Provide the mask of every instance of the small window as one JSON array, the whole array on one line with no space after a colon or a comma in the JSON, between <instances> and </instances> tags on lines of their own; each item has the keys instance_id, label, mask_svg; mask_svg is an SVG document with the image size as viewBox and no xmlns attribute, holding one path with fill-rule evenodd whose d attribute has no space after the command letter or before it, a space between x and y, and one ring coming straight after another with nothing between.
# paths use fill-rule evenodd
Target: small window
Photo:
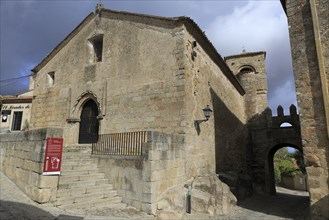
<instances>
[{"instance_id":1,"label":"small window","mask_svg":"<svg viewBox=\"0 0 329 220\"><path fill-rule=\"evenodd\" d=\"M99 35L94 37L89 40L92 45L93 53L93 61L96 62L101 62L102 60L103 43L103 35Z\"/></svg>"},{"instance_id":2,"label":"small window","mask_svg":"<svg viewBox=\"0 0 329 220\"><path fill-rule=\"evenodd\" d=\"M2 122L7 122L8 118L8 115L2 115Z\"/></svg>"},{"instance_id":3,"label":"small window","mask_svg":"<svg viewBox=\"0 0 329 220\"><path fill-rule=\"evenodd\" d=\"M1 114L2 116L1 117L1 121L5 123L6 122L8 122L9 117L11 114L11 110L2 110Z\"/></svg>"},{"instance_id":4,"label":"small window","mask_svg":"<svg viewBox=\"0 0 329 220\"><path fill-rule=\"evenodd\" d=\"M245 73L249 73L254 72L251 68L246 67L240 70L241 75L242 74Z\"/></svg>"},{"instance_id":5,"label":"small window","mask_svg":"<svg viewBox=\"0 0 329 220\"><path fill-rule=\"evenodd\" d=\"M17 112L14 112L13 117L12 129L13 131L17 131L21 130L21 125L23 112L21 111Z\"/></svg>"},{"instance_id":6,"label":"small window","mask_svg":"<svg viewBox=\"0 0 329 220\"><path fill-rule=\"evenodd\" d=\"M50 86L50 87L54 85L55 83L55 72L53 71L54 72L49 72L47 75L48 86Z\"/></svg>"}]
</instances>

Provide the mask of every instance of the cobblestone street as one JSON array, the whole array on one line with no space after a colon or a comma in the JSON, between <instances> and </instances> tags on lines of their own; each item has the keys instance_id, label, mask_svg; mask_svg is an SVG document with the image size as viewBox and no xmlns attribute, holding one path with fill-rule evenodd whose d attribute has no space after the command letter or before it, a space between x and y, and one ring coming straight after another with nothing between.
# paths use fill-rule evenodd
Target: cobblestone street
<instances>
[{"instance_id":1,"label":"cobblestone street","mask_svg":"<svg viewBox=\"0 0 329 220\"><path fill-rule=\"evenodd\" d=\"M48 204L38 204L29 199L23 192L4 175L1 173L1 186L0 197L1 201L0 208L0 220L20 220L24 219L43 220L53 219L60 220L82 220L123 219L157 219L152 216L142 213L135 209L130 207L123 209L109 209L105 208L96 210L89 210L88 213L82 213L81 211L77 211L72 214L59 209ZM185 214L182 219L214 219L224 219L228 220L243 219L264 219L268 220L281 219L309 219L308 214L308 192L300 192L277 187L278 192L276 196L262 196L258 195L251 198L247 199L237 206L231 214L227 216L219 216L211 217L207 215L199 213Z\"/></svg>"}]
</instances>

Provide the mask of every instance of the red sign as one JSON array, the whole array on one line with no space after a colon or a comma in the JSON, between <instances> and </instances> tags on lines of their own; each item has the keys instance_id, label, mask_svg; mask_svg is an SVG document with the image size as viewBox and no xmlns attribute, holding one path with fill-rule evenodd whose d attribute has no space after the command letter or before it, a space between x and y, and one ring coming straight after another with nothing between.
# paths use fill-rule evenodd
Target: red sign
<instances>
[{"instance_id":1,"label":"red sign","mask_svg":"<svg viewBox=\"0 0 329 220\"><path fill-rule=\"evenodd\" d=\"M63 138L47 138L46 148L45 152L44 163L43 171L43 175L55 175L60 174L61 162L62 158L63 140Z\"/></svg>"}]
</instances>

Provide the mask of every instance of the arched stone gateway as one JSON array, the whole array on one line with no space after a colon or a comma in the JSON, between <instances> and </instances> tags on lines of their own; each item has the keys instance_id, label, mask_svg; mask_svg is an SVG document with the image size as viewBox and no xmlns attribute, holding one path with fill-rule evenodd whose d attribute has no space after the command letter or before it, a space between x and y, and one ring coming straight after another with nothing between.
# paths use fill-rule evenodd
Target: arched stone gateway
<instances>
[{"instance_id":1,"label":"arched stone gateway","mask_svg":"<svg viewBox=\"0 0 329 220\"><path fill-rule=\"evenodd\" d=\"M265 173L266 179L265 177L266 192L268 192L270 194L276 194L275 184L274 169L274 163L273 159L276 152L280 149L284 147L292 147L302 152L302 148L293 144L289 143L281 143L272 147L267 154L267 157L265 161Z\"/></svg>"},{"instance_id":2,"label":"arched stone gateway","mask_svg":"<svg viewBox=\"0 0 329 220\"><path fill-rule=\"evenodd\" d=\"M289 146L293 147L303 152L302 145L299 116L294 105L290 105L290 115L284 115L283 109L280 105L277 109L277 116L272 116L271 110L268 110L265 116L266 120L261 124L254 124L251 126L252 130L252 151L253 157L252 164L252 168L254 184L254 189L257 192L264 192L268 194L276 194L273 167L273 156L278 149ZM288 123L292 126L280 126L284 123Z\"/></svg>"}]
</instances>

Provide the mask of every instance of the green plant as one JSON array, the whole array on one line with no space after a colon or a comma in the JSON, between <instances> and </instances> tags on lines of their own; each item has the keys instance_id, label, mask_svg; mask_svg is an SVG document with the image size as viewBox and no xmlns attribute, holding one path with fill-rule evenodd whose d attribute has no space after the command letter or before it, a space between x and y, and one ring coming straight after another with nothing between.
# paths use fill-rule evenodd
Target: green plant
<instances>
[{"instance_id":1,"label":"green plant","mask_svg":"<svg viewBox=\"0 0 329 220\"><path fill-rule=\"evenodd\" d=\"M299 151L293 152L295 153L290 153L286 147L278 150L275 154L273 159L274 163L274 174L276 183L279 183L281 180L281 175L289 176L293 176L303 174L305 174L305 167L302 153Z\"/></svg>"}]
</instances>

